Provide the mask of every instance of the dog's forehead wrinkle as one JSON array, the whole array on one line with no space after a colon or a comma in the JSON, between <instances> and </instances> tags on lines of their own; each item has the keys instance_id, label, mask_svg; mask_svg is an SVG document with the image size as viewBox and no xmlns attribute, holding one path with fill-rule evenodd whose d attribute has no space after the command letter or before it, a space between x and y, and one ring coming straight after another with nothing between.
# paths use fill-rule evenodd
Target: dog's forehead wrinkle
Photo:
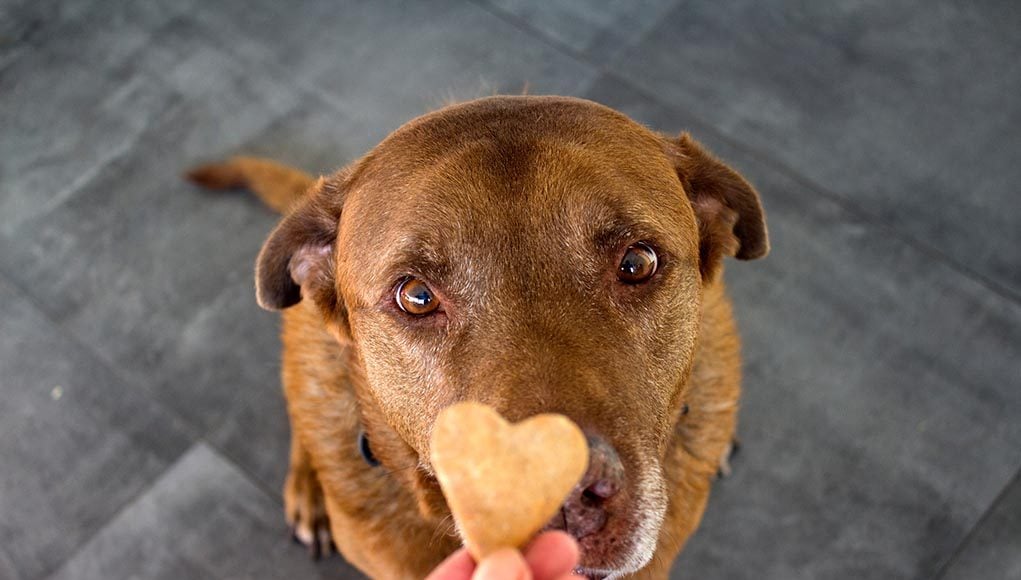
<instances>
[{"instance_id":1,"label":"dog's forehead wrinkle","mask_svg":"<svg viewBox=\"0 0 1021 580\"><path fill-rule=\"evenodd\" d=\"M490 107L468 113L456 109L419 119L396 131L366 158L364 174L388 181L393 186L402 183L429 181L468 186L477 184L477 177L487 174L502 176L510 194L526 192L513 186L533 180L535 175L569 177L573 174L598 177L597 181L620 181L641 183L645 187L670 173L660 138L627 118L593 103L586 103L580 107L575 102L573 114L544 115L542 124L528 114L527 107ZM665 181L672 183L677 181L675 176Z\"/></svg>"},{"instance_id":2,"label":"dog's forehead wrinkle","mask_svg":"<svg viewBox=\"0 0 1021 580\"><path fill-rule=\"evenodd\" d=\"M577 163L558 158L564 146L506 141L494 149L491 142L442 154L439 171L431 172L421 188L401 191L403 210L387 212L394 217L378 223L385 228L387 222L399 223L395 231L420 231L418 237L407 236L394 242L380 241L383 246L403 248L404 258L399 261L396 249L386 253L392 270L410 269L416 260L422 261L419 271L428 271L466 299L499 285L516 289L522 297L557 289L549 284L558 279L562 285L577 287L590 281L584 275L605 266L600 261L606 246L646 238L669 242L670 227L648 203L634 197L633 187L616 176L607 176L590 168L583 155ZM493 166L502 164L507 149L520 149L511 175L519 176L512 181L491 174ZM600 179L572 179L572 172L593 173ZM528 280L517 280L512 276L527 272ZM466 159L477 163L466 166Z\"/></svg>"}]
</instances>

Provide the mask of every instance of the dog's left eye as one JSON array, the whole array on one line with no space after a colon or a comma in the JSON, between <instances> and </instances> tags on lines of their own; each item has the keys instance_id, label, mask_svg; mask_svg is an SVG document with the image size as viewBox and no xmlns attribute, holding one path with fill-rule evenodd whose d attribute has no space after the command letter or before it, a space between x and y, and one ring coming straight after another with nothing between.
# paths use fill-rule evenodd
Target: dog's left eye
<instances>
[{"instance_id":1,"label":"dog's left eye","mask_svg":"<svg viewBox=\"0 0 1021 580\"><path fill-rule=\"evenodd\" d=\"M439 307L439 302L433 293L423 281L417 278L408 278L399 284L396 290L395 300L402 311L415 316L423 316L433 312Z\"/></svg>"},{"instance_id":2,"label":"dog's left eye","mask_svg":"<svg viewBox=\"0 0 1021 580\"><path fill-rule=\"evenodd\" d=\"M638 284L649 280L655 273L658 267L658 257L654 250L644 243L639 242L628 247L618 267L618 279L627 284Z\"/></svg>"}]
</instances>

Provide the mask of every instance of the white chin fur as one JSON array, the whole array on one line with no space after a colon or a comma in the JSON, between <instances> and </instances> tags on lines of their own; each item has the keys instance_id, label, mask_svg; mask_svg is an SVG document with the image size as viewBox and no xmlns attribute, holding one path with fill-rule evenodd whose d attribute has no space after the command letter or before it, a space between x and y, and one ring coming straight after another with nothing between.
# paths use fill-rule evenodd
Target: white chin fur
<instances>
[{"instance_id":1,"label":"white chin fur","mask_svg":"<svg viewBox=\"0 0 1021 580\"><path fill-rule=\"evenodd\" d=\"M653 558L658 542L660 530L667 508L667 499L660 467L656 464L646 471L639 482L637 491L638 501L638 525L634 532L635 541L625 562L611 574L607 576L607 580L615 579L636 572L648 564Z\"/></svg>"}]
</instances>

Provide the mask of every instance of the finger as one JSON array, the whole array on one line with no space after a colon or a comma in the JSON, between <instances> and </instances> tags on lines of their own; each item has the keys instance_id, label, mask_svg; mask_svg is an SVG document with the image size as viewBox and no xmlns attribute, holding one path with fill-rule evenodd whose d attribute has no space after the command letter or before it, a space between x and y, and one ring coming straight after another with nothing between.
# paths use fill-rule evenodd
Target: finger
<instances>
[{"instance_id":1,"label":"finger","mask_svg":"<svg viewBox=\"0 0 1021 580\"><path fill-rule=\"evenodd\" d=\"M428 576L426 580L469 580L476 567L475 563L467 549L463 548L454 553L446 559Z\"/></svg>"},{"instance_id":2,"label":"finger","mask_svg":"<svg viewBox=\"0 0 1021 580\"><path fill-rule=\"evenodd\" d=\"M501 549L483 559L479 564L471 580L531 580L532 576L526 563L520 552L513 549Z\"/></svg>"},{"instance_id":3,"label":"finger","mask_svg":"<svg viewBox=\"0 0 1021 580\"><path fill-rule=\"evenodd\" d=\"M551 531L542 534L533 540L525 550L525 559L534 576L535 580L555 580L565 575L570 575L572 571L579 564L579 547L573 537L561 531Z\"/></svg>"}]
</instances>

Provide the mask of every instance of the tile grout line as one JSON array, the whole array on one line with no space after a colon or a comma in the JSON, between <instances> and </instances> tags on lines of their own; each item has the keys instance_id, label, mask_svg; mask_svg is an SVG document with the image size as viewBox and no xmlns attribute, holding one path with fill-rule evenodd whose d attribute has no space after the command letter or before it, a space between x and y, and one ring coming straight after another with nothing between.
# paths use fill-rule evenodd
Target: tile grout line
<instances>
[{"instance_id":1,"label":"tile grout line","mask_svg":"<svg viewBox=\"0 0 1021 580\"><path fill-rule=\"evenodd\" d=\"M144 396L156 407L156 411L177 422L186 440L190 442L180 453L167 460L167 466L154 476L152 480L110 515L95 526L89 535L70 551L67 557L56 563L48 570L44 570L43 577L50 577L58 571L72 558L82 551L91 540L143 496L185 455L201 443L244 476L253 486L282 508L283 504L280 491L271 488L252 472L236 461L227 450L209 439L213 429L203 430L192 421L167 405L157 396L151 386L143 383ZM0 262L0 277L17 292L56 329L62 331L62 337L75 347L80 349L123 386L130 387L138 382L122 372L119 366L83 340L70 329L56 319L49 308L23 287L18 279ZM88 171L88 179L78 179L65 194L58 205L73 197L101 172L124 157L135 143L136 139L131 139L118 149L116 155L100 160ZM298 86L297 96L309 95L320 98L328 105L344 112L340 104L333 99L328 99L329 94L319 87L303 83ZM12 52L10 59L0 63L0 73L27 54L23 49ZM235 62L241 62L235 54L219 43L210 43L210 47ZM170 20L186 20L208 30L202 21L190 19L188 15L178 15ZM35 43L27 41L26 46L35 47ZM271 82L283 85L275 77ZM0 238L9 237L0 232ZM281 524L283 531L287 527Z\"/></svg>"},{"instance_id":2,"label":"tile grout line","mask_svg":"<svg viewBox=\"0 0 1021 580\"><path fill-rule=\"evenodd\" d=\"M165 468L154 476L152 480L110 515L95 526L89 535L71 550L65 558L54 564L50 570L45 570L42 577L52 577L69 561L84 549L93 538L115 520L118 516L135 503L150 490L160 478L202 439L192 424L167 407L157 398L153 396L151 391L147 385L143 385L146 397L156 406L157 410L181 422L182 432L192 442L168 462ZM13 289L56 329L63 331L62 337L84 352L123 386L128 387L135 382L130 381L113 365L97 352L80 340L78 336L59 323L46 308L24 289L20 283L0 263L0 278Z\"/></svg>"},{"instance_id":3,"label":"tile grout line","mask_svg":"<svg viewBox=\"0 0 1021 580\"><path fill-rule=\"evenodd\" d=\"M204 444L230 465L235 468L258 489L282 506L279 494L272 491L250 472L228 457L230 455L208 439L209 433L201 430L195 424L159 399L148 384L141 384L144 395L157 411L178 424L183 436L190 442L181 452L168 459L165 467L154 475L152 479L112 513L94 526L89 534L62 559L43 571L42 577L51 577L86 547L103 530L146 495L182 458L199 444ZM121 372L119 367L56 319L48 308L22 286L18 278L14 276L0 262L0 278L11 287L55 329L62 331L61 337L86 354L125 388L137 383ZM126 142L112 155L98 161L85 172L87 179L77 179L71 188L62 191L59 205L74 196L104 170L124 157L137 140L136 136ZM9 58L0 63L0 74L26 55L25 46L40 49L30 38L10 53ZM145 449L147 454L153 454L152 449ZM0 233L0 238L9 237Z\"/></svg>"},{"instance_id":4,"label":"tile grout line","mask_svg":"<svg viewBox=\"0 0 1021 580\"><path fill-rule=\"evenodd\" d=\"M506 12L482 0L469 0L488 12L571 57L596 68L596 70L633 90L641 96L664 108L681 112L691 119L697 127L721 141L748 155L754 160L791 179L808 190L829 200L859 219L890 234L892 238L913 248L933 260L939 262L1005 300L1021 306L1021 293L970 268L944 253L914 237L904 235L887 220L873 214L847 198L812 180L778 159L724 133L714 125L679 107L664 102L641 86L624 77L615 70L593 61L586 55L545 34L517 16Z\"/></svg>"},{"instance_id":5,"label":"tile grout line","mask_svg":"<svg viewBox=\"0 0 1021 580\"><path fill-rule=\"evenodd\" d=\"M0 264L0 275L5 282L13 288L57 329L64 331L63 336L77 347L87 353L119 382L128 387L138 382L122 373L117 365L86 344L70 329L56 320L46 308L32 296L28 294L18 281ZM157 397L149 385L144 383L139 385L143 389L146 396L157 408L163 414L178 421L184 435L194 442L203 442L226 458L231 457L229 453L209 439L209 432L201 429L192 421L167 405ZM260 479L232 459L231 464L235 466L256 484L260 489L274 497L279 496L279 493L262 484ZM170 460L171 464L180 459L184 452Z\"/></svg>"},{"instance_id":6,"label":"tile grout line","mask_svg":"<svg viewBox=\"0 0 1021 580\"><path fill-rule=\"evenodd\" d=\"M236 470L255 488L266 495L283 510L283 505L278 492L274 492L255 477L246 469L231 458L227 452L208 440L204 435L193 441L144 487L95 527L91 534L80 542L64 559L57 563L51 570L45 571L43 577L50 578L58 572L71 560L87 548L88 544L117 519L132 508L144 497L187 455L195 450L198 446L203 445L227 465ZM281 525L282 533L287 531L286 526ZM287 538L281 533L281 542ZM281 522L286 521L281 516Z\"/></svg>"},{"instance_id":7,"label":"tile grout line","mask_svg":"<svg viewBox=\"0 0 1021 580\"><path fill-rule=\"evenodd\" d=\"M54 317L48 309L23 287L16 277L12 276L4 265L0 262L0 279L17 291L20 295L56 329L63 331L62 337L76 347L85 352L107 372L119 382L128 387L136 383L118 370L115 364L108 360L78 337L74 332L67 328ZM146 385L142 385L147 395L158 408L158 411L182 421L186 437L196 438L200 435L193 425L152 395L151 389ZM10 237L1 235L0 238Z\"/></svg>"},{"instance_id":8,"label":"tile grout line","mask_svg":"<svg viewBox=\"0 0 1021 580\"><path fill-rule=\"evenodd\" d=\"M525 19L493 5L485 0L466 0L470 3L527 34L536 38L550 47L580 62L593 67L598 71L603 73L610 72L606 67L599 63L593 62L588 56L557 39L551 37L533 26Z\"/></svg>"},{"instance_id":9,"label":"tile grout line","mask_svg":"<svg viewBox=\"0 0 1021 580\"><path fill-rule=\"evenodd\" d=\"M189 453L202 443L201 440L195 440L187 447L143 488L96 526L95 530L70 552L66 558L56 564L52 569L45 572L42 577L51 578L57 574L71 561L79 554L83 552L94 539L122 515L132 508L155 487L160 480L171 470Z\"/></svg>"},{"instance_id":10,"label":"tile grout line","mask_svg":"<svg viewBox=\"0 0 1021 580\"><path fill-rule=\"evenodd\" d=\"M257 478L253 478L249 472L233 460L221 449L203 438L195 440L177 457L147 485L116 510L111 516L107 518L64 559L58 563L50 570L44 572L42 577L51 578L61 571L68 563L85 550L90 542L122 515L134 507L172 470L189 454L195 451L200 446L204 446L215 456L227 466L234 469L253 485L257 490L269 496L272 501L282 507L282 503L279 499L279 494L269 492ZM282 534L281 541L286 540L286 536ZM286 525L281 528L286 532Z\"/></svg>"},{"instance_id":11,"label":"tile grout line","mask_svg":"<svg viewBox=\"0 0 1021 580\"><path fill-rule=\"evenodd\" d=\"M298 100L290 109L298 108L298 103L303 99L309 97L318 99L341 114L349 116L353 118L357 116L335 95L317 84L307 79L289 78L286 69L281 64L273 62L257 63L270 74L263 75L269 83L282 88L289 88L293 90ZM239 67L253 66L255 64L230 48L228 43L221 42L216 29L202 18L192 14L180 14L177 19L186 22L204 32L209 34L210 38L207 42L210 47L223 55ZM282 113L281 117L288 113Z\"/></svg>"},{"instance_id":12,"label":"tile grout line","mask_svg":"<svg viewBox=\"0 0 1021 580\"><path fill-rule=\"evenodd\" d=\"M933 580L942 580L950 570L959 557L971 544L975 536L993 514L996 508L1010 491L1015 484L1021 484L1021 467L1000 491L972 527L968 530L948 558L939 566L934 574L931 578Z\"/></svg>"},{"instance_id":13,"label":"tile grout line","mask_svg":"<svg viewBox=\"0 0 1021 580\"><path fill-rule=\"evenodd\" d=\"M116 362L109 360L100 352L94 349L56 319L47 308L22 286L18 280L0 262L0 275L56 328L64 331L67 339L88 354L115 378L128 387L136 382L122 372ZM230 457L229 453L209 439L211 430L203 431L190 420L167 405L157 397L149 385L143 384L146 395L158 408L160 412L179 421L184 428L184 435L194 442L203 442L223 457ZM126 156L136 140L131 140L116 150L117 154L97 162L94 169L88 169L89 179L77 181L65 197L70 198L89 185L97 174ZM329 93L319 87L300 83L295 95L299 100L307 95L321 98L331 106L347 114L335 99L328 99ZM169 27L173 22L188 22L208 32L212 31L205 23L186 13L181 13L173 16L154 31ZM232 63L242 66L248 64L226 46L214 40L214 34L207 46L228 58ZM231 459L230 463L239 469L263 491L279 500L279 494L262 485L261 480ZM271 83L283 87L288 84L274 76L270 79ZM34 39L27 39L24 44L39 49ZM84 63L78 57L70 57L76 62ZM174 92L187 102L187 96ZM293 109L296 105L290 105L285 111ZM62 199L59 206L67 199Z\"/></svg>"},{"instance_id":14,"label":"tile grout line","mask_svg":"<svg viewBox=\"0 0 1021 580\"><path fill-rule=\"evenodd\" d=\"M44 571L42 577L51 577L69 561L84 549L91 540L142 497L151 490L154 485L188 453L199 444L204 444L225 462L236 469L258 489L269 496L275 503L282 507L283 503L279 492L271 489L252 473L234 460L227 451L208 439L208 433L203 432L191 421L163 403L154 393L149 384L140 384L145 395L158 411L178 422L184 436L190 440L190 444L174 457L168 460L165 468L154 476L152 480L110 515L95 526L92 532L70 551L67 557L58 562L50 569ZM0 280L12 287L17 293L56 329L63 331L62 337L76 347L83 351L123 386L129 387L137 382L122 373L118 366L85 343L72 331L56 320L44 305L37 301L35 297L27 292L18 281L0 263Z\"/></svg>"}]
</instances>

